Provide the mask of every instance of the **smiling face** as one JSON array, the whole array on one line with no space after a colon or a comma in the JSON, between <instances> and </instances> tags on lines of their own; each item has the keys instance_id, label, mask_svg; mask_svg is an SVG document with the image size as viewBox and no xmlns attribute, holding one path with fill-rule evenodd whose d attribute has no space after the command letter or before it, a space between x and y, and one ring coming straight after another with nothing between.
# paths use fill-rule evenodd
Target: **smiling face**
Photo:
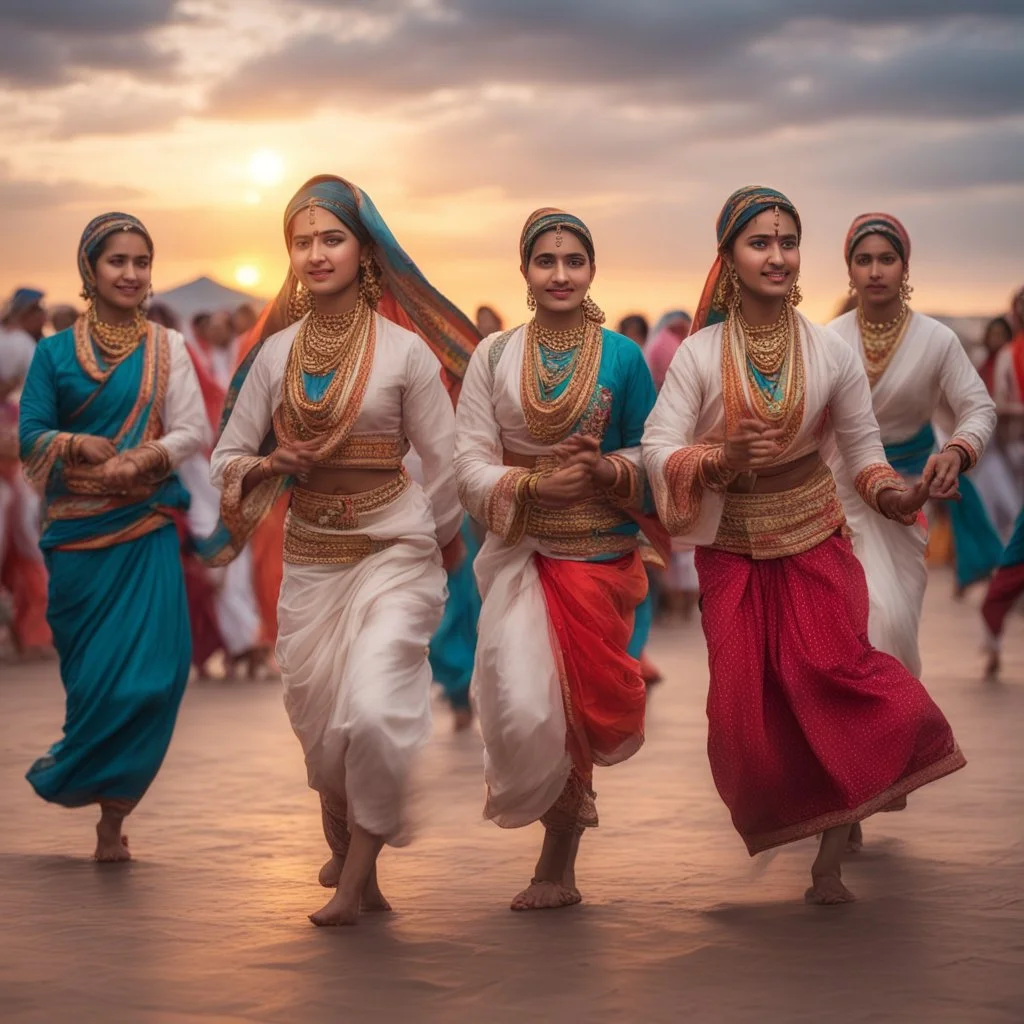
<instances>
[{"instance_id":1,"label":"smiling face","mask_svg":"<svg viewBox=\"0 0 1024 1024\"><path fill-rule=\"evenodd\" d=\"M742 290L759 299L783 299L795 284L800 267L799 237L795 220L789 213L778 209L764 211L750 221L736 238L727 257L735 267Z\"/></svg>"},{"instance_id":2,"label":"smiling face","mask_svg":"<svg viewBox=\"0 0 1024 1024\"><path fill-rule=\"evenodd\" d=\"M849 268L851 279L860 301L872 305L881 305L898 299L905 269L905 265L891 241L879 234L869 234L853 250Z\"/></svg>"},{"instance_id":3,"label":"smiling face","mask_svg":"<svg viewBox=\"0 0 1024 1024\"><path fill-rule=\"evenodd\" d=\"M320 206L300 210L291 220L289 254L293 274L315 297L333 297L358 286L359 268L362 246L355 234L338 218Z\"/></svg>"},{"instance_id":4,"label":"smiling face","mask_svg":"<svg viewBox=\"0 0 1024 1024\"><path fill-rule=\"evenodd\" d=\"M564 228L561 232L549 231L538 236L530 254L528 266L521 269L538 306L550 312L564 315L579 309L585 299L596 272L596 267L579 237L570 230Z\"/></svg>"},{"instance_id":5,"label":"smiling face","mask_svg":"<svg viewBox=\"0 0 1024 1024\"><path fill-rule=\"evenodd\" d=\"M123 312L133 310L140 306L148 294L151 281L152 255L147 239L136 231L116 231L106 239L93 268L96 285L97 299L103 304Z\"/></svg>"}]
</instances>

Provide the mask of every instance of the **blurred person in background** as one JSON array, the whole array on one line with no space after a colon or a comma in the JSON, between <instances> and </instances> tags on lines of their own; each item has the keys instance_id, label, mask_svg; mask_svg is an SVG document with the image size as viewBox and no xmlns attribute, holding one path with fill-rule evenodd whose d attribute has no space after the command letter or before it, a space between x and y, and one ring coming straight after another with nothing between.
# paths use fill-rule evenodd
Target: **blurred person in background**
<instances>
[{"instance_id":1,"label":"blurred person in background","mask_svg":"<svg viewBox=\"0 0 1024 1024\"><path fill-rule=\"evenodd\" d=\"M44 292L31 288L19 288L10 297L0 315L0 587L10 595L9 601L13 609L9 629L15 650L24 659L42 658L52 653L51 632L46 620L47 596L47 576L39 541L40 501L21 471L17 439L19 396L46 324L47 314L43 304Z\"/></svg>"},{"instance_id":2,"label":"blurred person in background","mask_svg":"<svg viewBox=\"0 0 1024 1024\"><path fill-rule=\"evenodd\" d=\"M503 330L503 321L499 314L489 305L482 305L477 308L475 320L476 326L481 336L485 337Z\"/></svg>"},{"instance_id":3,"label":"blurred person in background","mask_svg":"<svg viewBox=\"0 0 1024 1024\"><path fill-rule=\"evenodd\" d=\"M618 332L636 343L640 348L644 348L648 340L649 326L645 317L639 314L629 314L620 320L617 328Z\"/></svg>"},{"instance_id":4,"label":"blurred person in background","mask_svg":"<svg viewBox=\"0 0 1024 1024\"><path fill-rule=\"evenodd\" d=\"M72 326L79 315L77 308L68 304L61 304L52 308L50 312L50 323L54 333L58 333Z\"/></svg>"},{"instance_id":5,"label":"blurred person in background","mask_svg":"<svg viewBox=\"0 0 1024 1024\"><path fill-rule=\"evenodd\" d=\"M682 310L674 310L666 313L657 321L651 330L644 348L644 356L651 373L656 389L660 391L670 364L683 340L688 336L692 321L690 315Z\"/></svg>"},{"instance_id":6,"label":"blurred person in background","mask_svg":"<svg viewBox=\"0 0 1024 1024\"><path fill-rule=\"evenodd\" d=\"M168 304L158 301L150 303L146 312L147 319L175 331L181 332L181 323L180 318Z\"/></svg>"},{"instance_id":7,"label":"blurred person in background","mask_svg":"<svg viewBox=\"0 0 1024 1024\"><path fill-rule=\"evenodd\" d=\"M258 316L252 305L248 303L242 303L231 314L231 329L235 338L240 339L244 338L257 322Z\"/></svg>"}]
</instances>

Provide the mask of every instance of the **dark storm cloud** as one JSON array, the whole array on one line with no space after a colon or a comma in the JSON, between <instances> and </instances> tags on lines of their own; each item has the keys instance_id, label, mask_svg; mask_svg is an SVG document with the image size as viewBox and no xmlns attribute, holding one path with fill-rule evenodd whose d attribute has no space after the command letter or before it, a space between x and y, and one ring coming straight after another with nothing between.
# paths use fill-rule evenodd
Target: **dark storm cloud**
<instances>
[{"instance_id":1,"label":"dark storm cloud","mask_svg":"<svg viewBox=\"0 0 1024 1024\"><path fill-rule=\"evenodd\" d=\"M845 116L988 116L1024 108L1024 19L1018 3L883 3L729 0L711 5L673 2L588 0L473 3L465 0L432 3L392 3L377 11L376 30L361 5L313 4L339 13L362 11L360 21L340 16L327 27L289 39L278 49L256 57L213 91L208 111L215 116L258 117L336 104L384 107L452 89L472 94L491 84L549 90L543 102L557 109L560 97L550 89L590 90L604 102L640 104L654 109L732 102L745 104L754 115L788 124Z\"/></svg>"},{"instance_id":2,"label":"dark storm cloud","mask_svg":"<svg viewBox=\"0 0 1024 1024\"><path fill-rule=\"evenodd\" d=\"M10 0L0 0L0 82L13 87L31 89L52 87L72 81L84 70L126 70L143 77L164 73L173 65L173 57L155 47L148 35L175 20L178 0Z\"/></svg>"}]
</instances>

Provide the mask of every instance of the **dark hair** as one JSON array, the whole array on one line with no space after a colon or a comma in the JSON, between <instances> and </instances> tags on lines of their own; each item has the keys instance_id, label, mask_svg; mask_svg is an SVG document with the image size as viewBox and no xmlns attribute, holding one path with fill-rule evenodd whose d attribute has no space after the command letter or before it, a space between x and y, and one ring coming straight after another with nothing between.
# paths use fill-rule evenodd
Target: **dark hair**
<instances>
[{"instance_id":1,"label":"dark hair","mask_svg":"<svg viewBox=\"0 0 1024 1024\"><path fill-rule=\"evenodd\" d=\"M207 312L199 312L192 317L190 322L193 332L201 329L207 325L211 318L211 314Z\"/></svg>"},{"instance_id":2,"label":"dark hair","mask_svg":"<svg viewBox=\"0 0 1024 1024\"><path fill-rule=\"evenodd\" d=\"M95 272L100 258L106 249L110 239L128 233L136 234L145 241L150 258L154 256L154 249L151 237L142 229L132 226L128 226L117 230L111 231L107 234L94 246L86 251L86 258L91 268Z\"/></svg>"},{"instance_id":3,"label":"dark hair","mask_svg":"<svg viewBox=\"0 0 1024 1024\"><path fill-rule=\"evenodd\" d=\"M165 302L155 301L150 303L147 313L147 319L162 325L169 329L176 330L180 330L180 321L177 315Z\"/></svg>"},{"instance_id":4,"label":"dark hair","mask_svg":"<svg viewBox=\"0 0 1024 1024\"><path fill-rule=\"evenodd\" d=\"M645 317L639 314L630 314L625 317L619 322L618 329L618 333L625 334L631 329L635 328L641 334L646 336L649 331L649 324Z\"/></svg>"},{"instance_id":5,"label":"dark hair","mask_svg":"<svg viewBox=\"0 0 1024 1024\"><path fill-rule=\"evenodd\" d=\"M992 329L998 325L1004 327L1009 337L1013 337L1013 328L1008 318L1004 316L997 316L989 321L985 326L982 337L986 337Z\"/></svg>"}]
</instances>

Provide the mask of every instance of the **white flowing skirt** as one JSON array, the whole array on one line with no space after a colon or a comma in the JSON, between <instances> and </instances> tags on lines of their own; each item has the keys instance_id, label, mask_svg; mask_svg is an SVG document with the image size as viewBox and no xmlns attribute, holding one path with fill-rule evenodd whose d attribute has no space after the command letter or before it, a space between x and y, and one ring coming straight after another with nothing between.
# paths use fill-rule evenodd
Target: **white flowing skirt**
<instances>
[{"instance_id":1,"label":"white flowing skirt","mask_svg":"<svg viewBox=\"0 0 1024 1024\"><path fill-rule=\"evenodd\" d=\"M885 518L868 507L860 497L838 457L829 460L836 479L838 494L843 505L855 553L865 572L870 600L869 623L869 640L874 647L897 658L912 675L920 679L922 667L918 641L918 633L928 575L925 557L927 534L919 525L907 526Z\"/></svg>"},{"instance_id":2,"label":"white flowing skirt","mask_svg":"<svg viewBox=\"0 0 1024 1024\"><path fill-rule=\"evenodd\" d=\"M525 826L541 818L557 800L569 776L572 760L566 749L566 721L545 598L533 556L537 546L529 536L512 548L490 533L475 561L475 572L482 600L477 647L471 690L484 742L484 766L487 795L484 815L505 829Z\"/></svg>"},{"instance_id":3,"label":"white flowing skirt","mask_svg":"<svg viewBox=\"0 0 1024 1024\"><path fill-rule=\"evenodd\" d=\"M428 642L440 623L447 594L429 501L414 484L389 506L360 517L359 527L351 532L399 542L352 565L285 565L278 609L279 631L276 652L282 674L286 711L305 754L308 783L314 790L343 797L347 804L349 827L356 824L396 846L408 841L406 806L411 773L416 756L431 732L430 694L432 678L427 659Z\"/></svg>"}]
</instances>

